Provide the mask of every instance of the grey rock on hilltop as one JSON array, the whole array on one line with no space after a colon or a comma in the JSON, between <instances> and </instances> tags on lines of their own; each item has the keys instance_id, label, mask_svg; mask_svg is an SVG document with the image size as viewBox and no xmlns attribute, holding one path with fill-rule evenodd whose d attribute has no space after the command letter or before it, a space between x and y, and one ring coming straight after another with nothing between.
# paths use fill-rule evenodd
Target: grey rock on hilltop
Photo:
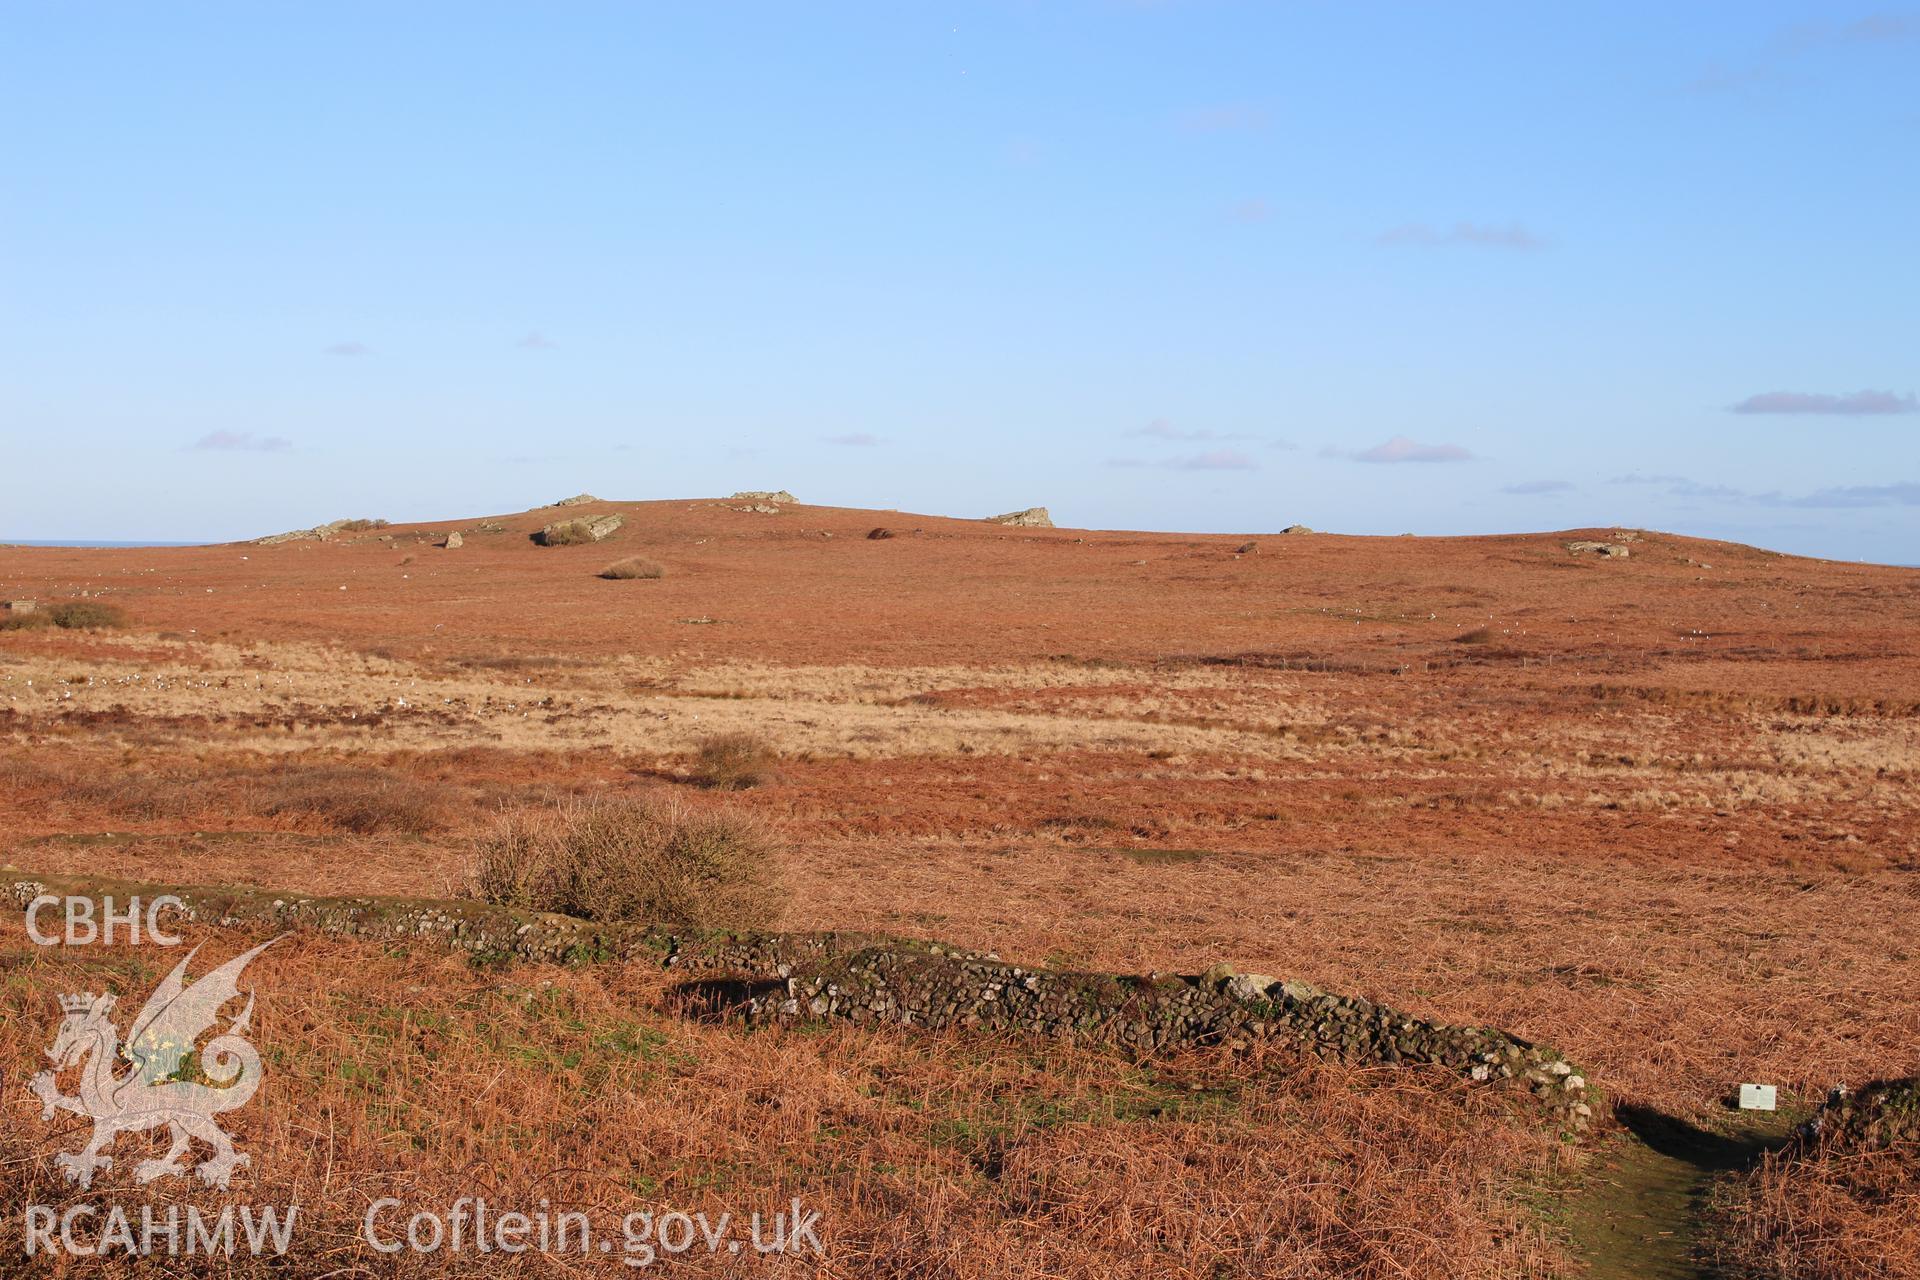
<instances>
[{"instance_id":1,"label":"grey rock on hilltop","mask_svg":"<svg viewBox=\"0 0 1920 1280\"><path fill-rule=\"evenodd\" d=\"M316 540L325 542L352 522L344 518L310 528L263 536L252 540L252 545L271 546L300 541Z\"/></svg>"},{"instance_id":2,"label":"grey rock on hilltop","mask_svg":"<svg viewBox=\"0 0 1920 1280\"><path fill-rule=\"evenodd\" d=\"M1010 512L986 518L985 522L1014 527L1031 527L1050 528L1055 527L1050 517L1048 509L1044 507L1034 507L1018 511Z\"/></svg>"},{"instance_id":3,"label":"grey rock on hilltop","mask_svg":"<svg viewBox=\"0 0 1920 1280\"><path fill-rule=\"evenodd\" d=\"M583 492L581 493L555 502L549 505L555 508L563 508L594 503L602 501L590 493Z\"/></svg>"},{"instance_id":4,"label":"grey rock on hilltop","mask_svg":"<svg viewBox=\"0 0 1920 1280\"><path fill-rule=\"evenodd\" d=\"M738 491L730 495L727 501L779 505L791 505L797 503L796 497L784 489L775 491Z\"/></svg>"}]
</instances>

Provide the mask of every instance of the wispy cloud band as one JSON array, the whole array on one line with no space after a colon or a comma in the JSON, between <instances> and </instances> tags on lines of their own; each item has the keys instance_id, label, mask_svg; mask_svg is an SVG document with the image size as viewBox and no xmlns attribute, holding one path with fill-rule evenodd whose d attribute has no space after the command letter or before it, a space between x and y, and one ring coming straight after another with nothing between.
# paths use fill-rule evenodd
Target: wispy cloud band
<instances>
[{"instance_id":1,"label":"wispy cloud band","mask_svg":"<svg viewBox=\"0 0 1920 1280\"><path fill-rule=\"evenodd\" d=\"M1738 414L1789 414L1862 416L1911 413L1920 412L1920 399L1912 393L1902 396L1890 391L1864 390L1841 394L1777 391L1753 395L1729 407L1729 411Z\"/></svg>"},{"instance_id":2,"label":"wispy cloud band","mask_svg":"<svg viewBox=\"0 0 1920 1280\"><path fill-rule=\"evenodd\" d=\"M1471 460L1474 456L1464 447L1448 443L1430 444L1418 442L1404 436L1397 436L1381 444L1346 455L1357 461L1376 464L1461 462Z\"/></svg>"}]
</instances>

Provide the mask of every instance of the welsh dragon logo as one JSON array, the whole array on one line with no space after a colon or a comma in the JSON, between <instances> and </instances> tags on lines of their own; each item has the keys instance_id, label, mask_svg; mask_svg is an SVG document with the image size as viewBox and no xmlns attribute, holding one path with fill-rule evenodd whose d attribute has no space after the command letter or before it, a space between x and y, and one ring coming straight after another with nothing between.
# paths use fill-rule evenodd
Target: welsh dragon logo
<instances>
[{"instance_id":1,"label":"welsh dragon logo","mask_svg":"<svg viewBox=\"0 0 1920 1280\"><path fill-rule=\"evenodd\" d=\"M226 1189L233 1171L249 1163L212 1117L243 1106L257 1090L262 1072L259 1054L245 1038L254 1004L251 991L241 1013L197 1054L197 1079L179 1079L199 1037L215 1025L222 1006L239 996L238 980L245 967L278 938L241 954L189 985L184 978L198 946L160 982L134 1019L124 1048L110 1016L116 996L85 993L60 996L63 1020L48 1056L55 1065L33 1077L28 1086L41 1101L43 1121L62 1109L93 1119L92 1135L83 1150L58 1154L54 1160L68 1181L90 1188L95 1172L113 1164L106 1152L120 1133L170 1128L172 1145L163 1158L144 1160L134 1170L139 1182L185 1173L191 1141L197 1139L215 1150L195 1171L204 1184ZM85 1062L77 1097L60 1094L55 1074ZM132 1064L123 1074L115 1074L118 1060Z\"/></svg>"}]
</instances>

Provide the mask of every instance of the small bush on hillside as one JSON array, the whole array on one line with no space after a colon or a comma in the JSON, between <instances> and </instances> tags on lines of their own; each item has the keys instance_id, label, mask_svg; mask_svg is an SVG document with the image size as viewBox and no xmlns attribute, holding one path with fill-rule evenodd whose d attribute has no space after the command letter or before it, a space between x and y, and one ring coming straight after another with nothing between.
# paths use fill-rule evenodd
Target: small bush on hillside
<instances>
[{"instance_id":1,"label":"small bush on hillside","mask_svg":"<svg viewBox=\"0 0 1920 1280\"><path fill-rule=\"evenodd\" d=\"M1490 629L1484 627L1471 630L1457 637L1456 643L1467 645L1482 645L1491 643L1494 637Z\"/></svg>"},{"instance_id":2,"label":"small bush on hillside","mask_svg":"<svg viewBox=\"0 0 1920 1280\"><path fill-rule=\"evenodd\" d=\"M531 537L539 545L551 547L588 544L596 541L587 522L583 520L575 520L556 524L535 533Z\"/></svg>"},{"instance_id":3,"label":"small bush on hillside","mask_svg":"<svg viewBox=\"0 0 1920 1280\"><path fill-rule=\"evenodd\" d=\"M374 519L360 518L345 520L339 527L339 531L350 533L372 531L389 527L390 523L387 519Z\"/></svg>"},{"instance_id":4,"label":"small bush on hillside","mask_svg":"<svg viewBox=\"0 0 1920 1280\"><path fill-rule=\"evenodd\" d=\"M422 835L447 826L446 796L438 788L405 775L347 766L318 766L266 779L255 808L263 816L309 816L319 818L336 830L357 834L392 833Z\"/></svg>"},{"instance_id":5,"label":"small bush on hillside","mask_svg":"<svg viewBox=\"0 0 1920 1280\"><path fill-rule=\"evenodd\" d=\"M608 566L599 573L599 577L610 580L657 579L664 577L664 568L659 563L643 557L629 557Z\"/></svg>"},{"instance_id":6,"label":"small bush on hillside","mask_svg":"<svg viewBox=\"0 0 1920 1280\"><path fill-rule=\"evenodd\" d=\"M771 778L777 754L765 740L750 732L727 732L706 737L698 743L694 774L702 784L715 789L730 790L746 789L763 784Z\"/></svg>"},{"instance_id":7,"label":"small bush on hillside","mask_svg":"<svg viewBox=\"0 0 1920 1280\"><path fill-rule=\"evenodd\" d=\"M117 606L94 600L73 600L55 605L47 611L52 624L65 629L83 629L114 628L124 626L127 620L125 613Z\"/></svg>"},{"instance_id":8,"label":"small bush on hillside","mask_svg":"<svg viewBox=\"0 0 1920 1280\"><path fill-rule=\"evenodd\" d=\"M479 843L471 874L472 889L486 901L526 909L552 911L600 922L641 922L701 930L766 928L777 922L782 896L777 864L778 844L763 824L747 815L693 808L677 798L570 801L555 808L509 811Z\"/></svg>"},{"instance_id":9,"label":"small bush on hillside","mask_svg":"<svg viewBox=\"0 0 1920 1280\"><path fill-rule=\"evenodd\" d=\"M29 612L18 612L8 611L0 614L0 631L20 631L54 626L53 620L47 612L36 610Z\"/></svg>"}]
</instances>

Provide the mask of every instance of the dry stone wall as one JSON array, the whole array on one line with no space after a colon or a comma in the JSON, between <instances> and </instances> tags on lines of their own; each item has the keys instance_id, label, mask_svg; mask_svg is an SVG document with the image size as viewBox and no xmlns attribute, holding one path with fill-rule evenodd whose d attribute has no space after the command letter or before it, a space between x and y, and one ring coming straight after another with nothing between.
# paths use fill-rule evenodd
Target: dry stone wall
<instances>
[{"instance_id":1,"label":"dry stone wall","mask_svg":"<svg viewBox=\"0 0 1920 1280\"><path fill-rule=\"evenodd\" d=\"M1876 1149L1902 1144L1920 1144L1920 1076L1872 1082L1854 1089L1836 1089L1807 1127L1807 1134L1845 1150Z\"/></svg>"},{"instance_id":2,"label":"dry stone wall","mask_svg":"<svg viewBox=\"0 0 1920 1280\"><path fill-rule=\"evenodd\" d=\"M971 1029L1091 1040L1140 1056L1188 1047L1286 1043L1316 1055L1355 1064L1418 1064L1445 1069L1477 1084L1523 1089L1567 1128L1582 1129L1593 1115L1589 1084L1563 1054L1491 1028L1447 1026L1356 997L1333 995L1307 983L1217 969L1201 975L1120 975L1025 968L982 953L919 940L833 932L688 935L659 927L611 925L472 902L384 898L326 898L241 888L188 888L60 877L11 877L6 893L21 909L43 894L128 900L173 894L189 920L225 927L311 930L383 940L426 939L484 956L567 963L646 960L690 976L688 987L726 994L716 1002L752 1020L836 1019L856 1024Z\"/></svg>"}]
</instances>

